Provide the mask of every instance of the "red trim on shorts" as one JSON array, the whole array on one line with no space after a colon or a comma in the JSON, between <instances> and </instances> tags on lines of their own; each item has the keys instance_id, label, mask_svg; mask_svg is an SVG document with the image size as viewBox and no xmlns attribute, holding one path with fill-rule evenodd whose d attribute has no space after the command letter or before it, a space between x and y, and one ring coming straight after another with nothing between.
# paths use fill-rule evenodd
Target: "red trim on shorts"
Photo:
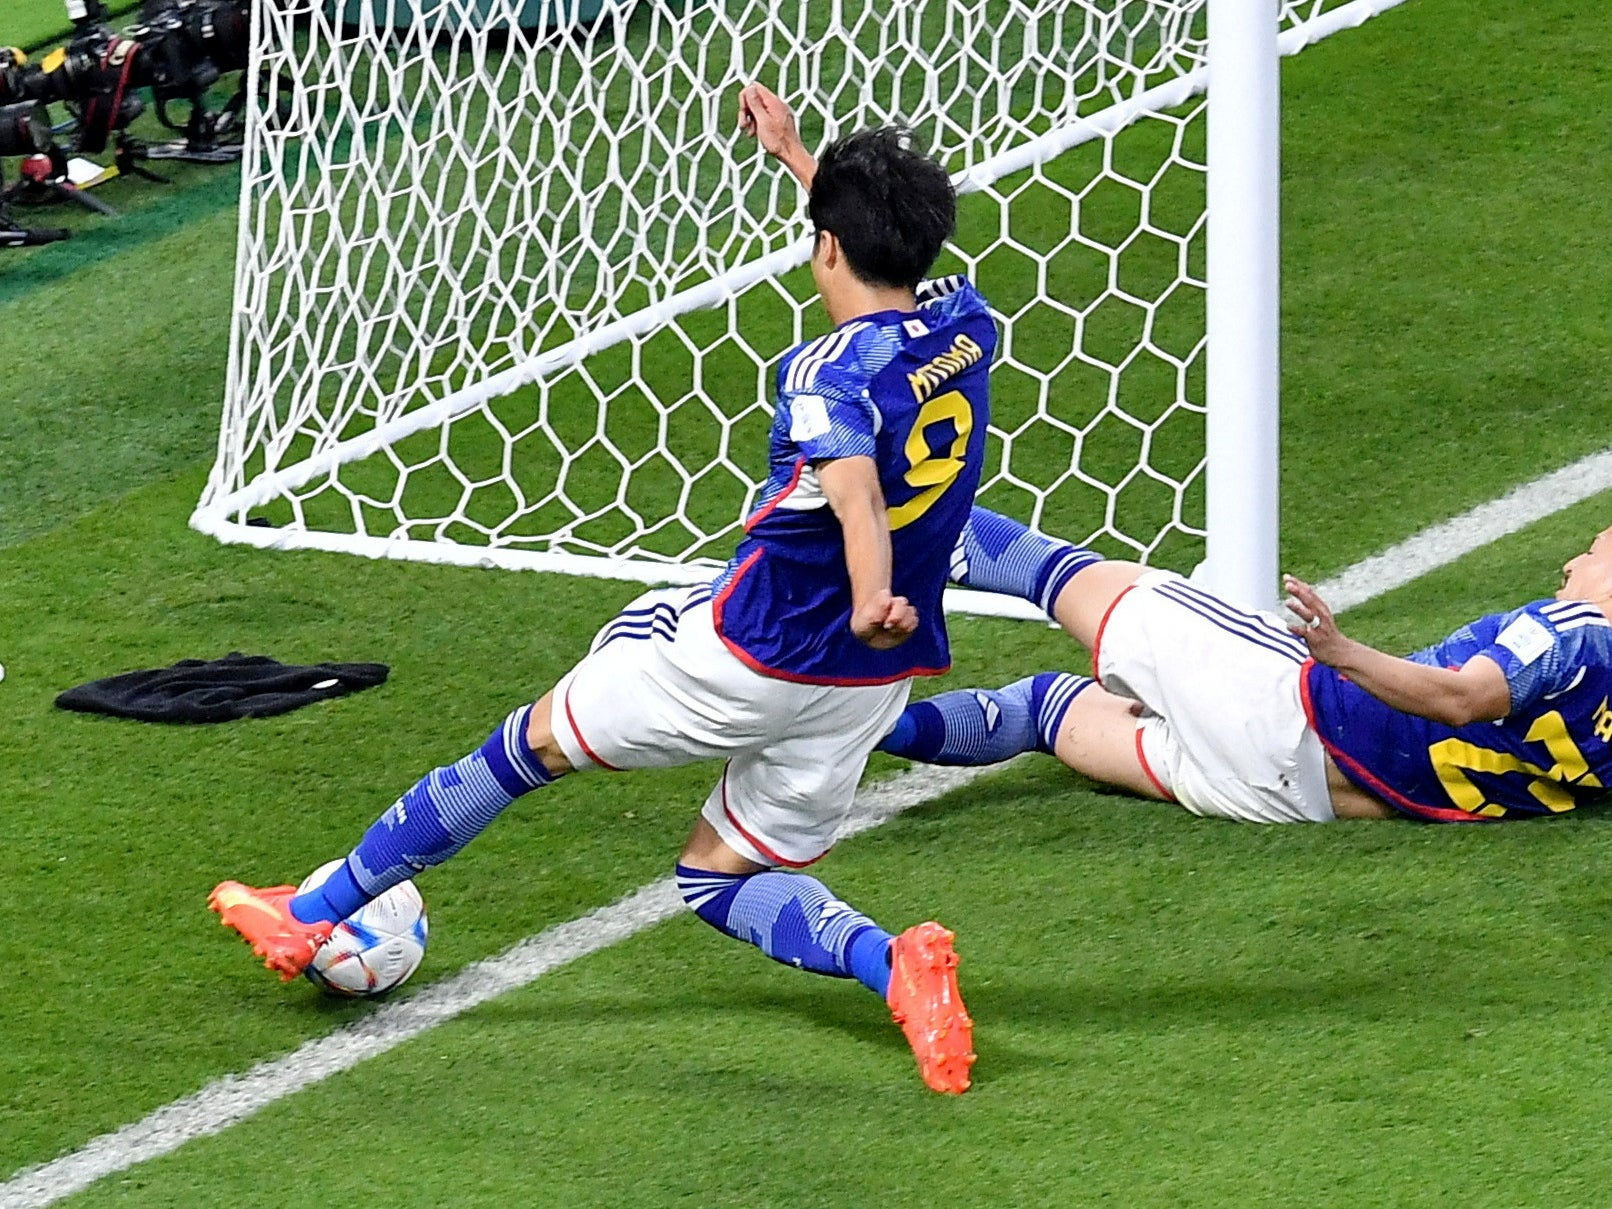
<instances>
[{"instance_id":1,"label":"red trim on shorts","mask_svg":"<svg viewBox=\"0 0 1612 1209\"><path fill-rule=\"evenodd\" d=\"M1100 665L1099 660L1101 642L1107 625L1116 605L1136 586L1134 581L1122 589L1113 599L1100 620L1092 646L1092 667L1093 677L1101 683Z\"/></svg>"},{"instance_id":2,"label":"red trim on shorts","mask_svg":"<svg viewBox=\"0 0 1612 1209\"><path fill-rule=\"evenodd\" d=\"M1314 705L1309 686L1309 674L1317 662L1309 657L1301 665L1299 676L1301 703L1308 723L1333 761L1357 784L1391 807L1411 816L1433 822L1466 823L1499 822L1499 818L1479 815L1456 808L1427 806L1413 801L1381 781L1356 760L1327 739L1316 726Z\"/></svg>"},{"instance_id":3,"label":"red trim on shorts","mask_svg":"<svg viewBox=\"0 0 1612 1209\"><path fill-rule=\"evenodd\" d=\"M827 854L827 850L817 856L805 861L793 861L782 856L763 843L742 825L732 811L728 804L727 781L728 767L725 763L720 785L724 815L729 823L754 848L776 864L792 868L804 868L819 861Z\"/></svg>"},{"instance_id":4,"label":"red trim on shorts","mask_svg":"<svg viewBox=\"0 0 1612 1209\"><path fill-rule=\"evenodd\" d=\"M611 771L623 771L618 767L613 765L602 759L587 742L577 725L574 715L569 704L570 685L568 683L562 704L565 711L567 721L579 745L590 760L604 769Z\"/></svg>"},{"instance_id":5,"label":"red trim on shorts","mask_svg":"<svg viewBox=\"0 0 1612 1209\"><path fill-rule=\"evenodd\" d=\"M1139 725L1135 731L1135 749L1140 766L1150 782L1157 788L1165 800L1174 803L1178 801L1173 793L1153 771L1145 755L1143 741L1143 728Z\"/></svg>"},{"instance_id":6,"label":"red trim on shorts","mask_svg":"<svg viewBox=\"0 0 1612 1209\"><path fill-rule=\"evenodd\" d=\"M771 667L754 657L723 633L723 612L726 601L741 579L765 553L765 548L756 548L740 565L729 582L712 601L713 629L726 648L749 669L768 678L801 684L841 687L860 687L888 685L910 678L944 675L950 670L950 664L937 668L917 668L886 676L866 678L838 678L795 673Z\"/></svg>"}]
</instances>

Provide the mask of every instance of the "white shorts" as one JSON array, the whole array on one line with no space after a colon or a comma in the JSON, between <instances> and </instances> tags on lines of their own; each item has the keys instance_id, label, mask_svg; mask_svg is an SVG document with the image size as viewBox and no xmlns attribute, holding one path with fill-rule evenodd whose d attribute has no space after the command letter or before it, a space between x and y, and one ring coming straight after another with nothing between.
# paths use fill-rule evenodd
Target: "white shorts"
<instances>
[{"instance_id":1,"label":"white shorts","mask_svg":"<svg viewBox=\"0 0 1612 1209\"><path fill-rule=\"evenodd\" d=\"M1172 572L1151 571L1118 597L1098 630L1093 661L1100 684L1110 692L1142 702L1146 710L1138 730L1138 754L1148 775L1192 813L1256 822L1332 821L1333 817L1322 746L1307 721L1300 697L1299 672L1308 650L1273 613L1249 613L1228 604Z\"/></svg>"},{"instance_id":2,"label":"white shorts","mask_svg":"<svg viewBox=\"0 0 1612 1209\"><path fill-rule=\"evenodd\" d=\"M639 597L597 634L590 653L553 689L551 728L573 768L639 769L676 766L707 758L726 758L727 766L702 811L724 842L746 859L768 866L802 866L824 856L849 812L868 756L906 707L911 680L876 686L825 686L774 679L753 671L732 654L714 630L709 586L656 590Z\"/></svg>"}]
</instances>

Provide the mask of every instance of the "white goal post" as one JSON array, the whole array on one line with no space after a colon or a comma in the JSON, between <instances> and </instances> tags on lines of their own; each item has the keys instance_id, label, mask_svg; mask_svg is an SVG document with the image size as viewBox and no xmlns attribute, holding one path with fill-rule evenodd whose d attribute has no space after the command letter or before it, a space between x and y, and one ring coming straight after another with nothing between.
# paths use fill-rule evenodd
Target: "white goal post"
<instances>
[{"instance_id":1,"label":"white goal post","mask_svg":"<svg viewBox=\"0 0 1612 1209\"><path fill-rule=\"evenodd\" d=\"M1002 331L982 501L1047 530L1131 557L1189 567L1234 600L1272 603L1276 569L1277 302L1277 59L1404 0L424 0L279 0L255 7L230 363L216 463L190 524L227 542L667 582L703 580L727 554L763 474L773 369L786 348L826 327L811 295L803 198L789 176L734 133L738 87L760 79L796 107L808 146L863 125L902 122L951 169L960 194L958 235L938 270L970 272L991 302ZM1022 602L957 592L957 607L1028 617Z\"/></svg>"}]
</instances>

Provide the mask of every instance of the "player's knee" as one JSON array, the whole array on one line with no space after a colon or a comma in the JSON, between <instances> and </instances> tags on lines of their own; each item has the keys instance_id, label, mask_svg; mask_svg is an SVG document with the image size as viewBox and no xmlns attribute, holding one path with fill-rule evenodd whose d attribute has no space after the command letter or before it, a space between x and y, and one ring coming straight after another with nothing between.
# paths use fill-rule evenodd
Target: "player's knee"
<instances>
[{"instance_id":1,"label":"player's knee","mask_svg":"<svg viewBox=\"0 0 1612 1209\"><path fill-rule=\"evenodd\" d=\"M1071 701L1060 724L1055 753L1062 763L1090 778L1145 797L1161 798L1166 795L1144 766L1138 747L1139 703L1110 693L1099 686L1094 686Z\"/></svg>"},{"instance_id":2,"label":"player's knee","mask_svg":"<svg viewBox=\"0 0 1612 1209\"><path fill-rule=\"evenodd\" d=\"M529 714L525 735L526 741L531 751L543 764L551 776L558 777L573 770L570 762L554 735L552 725L552 703L550 694L545 696L536 703Z\"/></svg>"},{"instance_id":3,"label":"player's knee","mask_svg":"<svg viewBox=\"0 0 1612 1209\"><path fill-rule=\"evenodd\" d=\"M1022 682L1028 686L1030 720L1034 730L1035 749L1056 756L1059 737L1070 709L1083 692L1095 686L1095 680L1072 673L1050 672L1039 674Z\"/></svg>"},{"instance_id":4,"label":"player's knee","mask_svg":"<svg viewBox=\"0 0 1612 1209\"><path fill-rule=\"evenodd\" d=\"M687 906L704 922L731 935L727 925L728 916L734 899L747 878L754 875L710 870L687 865L680 861L675 868L676 881L679 891Z\"/></svg>"}]
</instances>

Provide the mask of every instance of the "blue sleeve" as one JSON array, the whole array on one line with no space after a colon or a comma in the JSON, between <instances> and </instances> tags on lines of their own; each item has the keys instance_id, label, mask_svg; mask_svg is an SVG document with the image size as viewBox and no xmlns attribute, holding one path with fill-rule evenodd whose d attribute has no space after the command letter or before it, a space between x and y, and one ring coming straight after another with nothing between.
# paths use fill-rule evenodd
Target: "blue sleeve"
<instances>
[{"instance_id":1,"label":"blue sleeve","mask_svg":"<svg viewBox=\"0 0 1612 1209\"><path fill-rule=\"evenodd\" d=\"M876 413L865 384L859 376L834 365L824 365L811 375L807 384L796 390L781 389L778 409L789 414L789 439L804 456L813 461L855 456L875 456Z\"/></svg>"},{"instance_id":2,"label":"blue sleeve","mask_svg":"<svg viewBox=\"0 0 1612 1209\"><path fill-rule=\"evenodd\" d=\"M1574 624L1571 614L1563 618L1561 607L1538 601L1507 617L1491 644L1476 653L1494 661L1504 673L1510 690L1512 713L1529 708L1545 696L1565 690L1579 675L1591 653L1588 649L1590 628Z\"/></svg>"}]
</instances>

